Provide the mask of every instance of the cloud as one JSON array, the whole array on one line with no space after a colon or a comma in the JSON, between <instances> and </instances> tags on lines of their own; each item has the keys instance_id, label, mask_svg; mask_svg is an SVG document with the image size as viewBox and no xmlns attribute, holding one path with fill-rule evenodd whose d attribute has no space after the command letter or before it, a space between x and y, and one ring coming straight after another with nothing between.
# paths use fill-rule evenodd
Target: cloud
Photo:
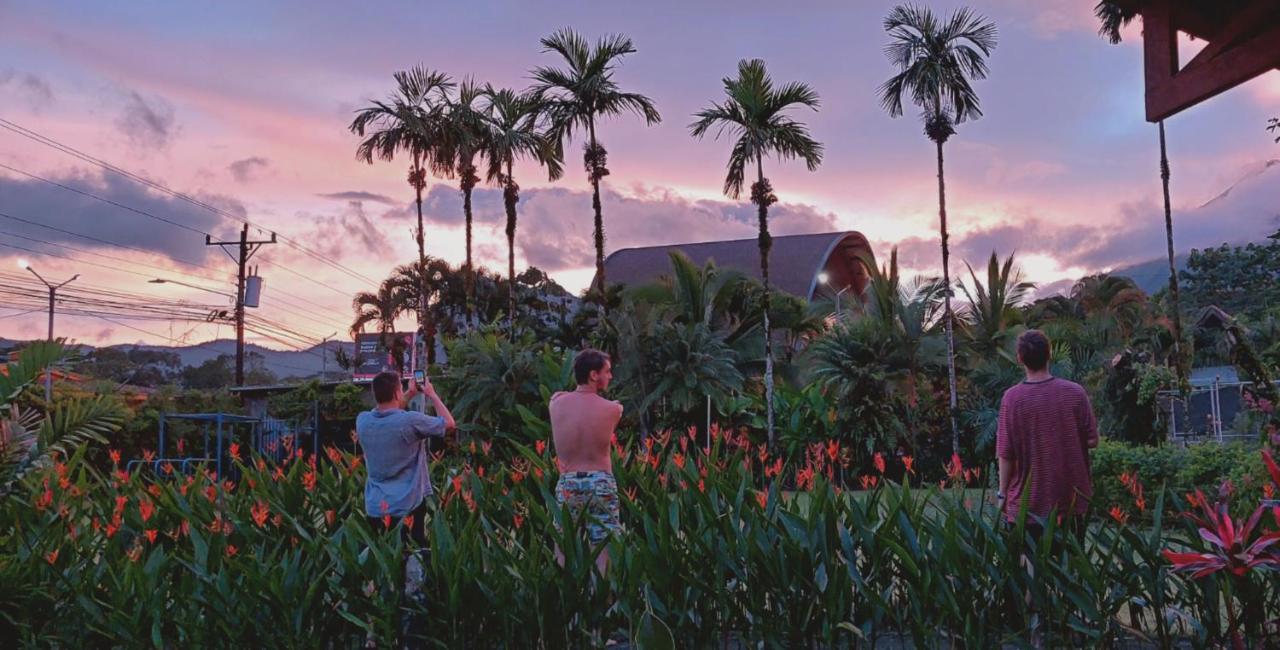
<instances>
[{"instance_id":1,"label":"cloud","mask_svg":"<svg viewBox=\"0 0 1280 650\"><path fill-rule=\"evenodd\" d=\"M374 202L389 205L400 205L402 202L393 199L385 195L363 191L341 191L332 193L320 193L316 195L322 198L345 201L351 201Z\"/></svg>"},{"instance_id":2,"label":"cloud","mask_svg":"<svg viewBox=\"0 0 1280 650\"><path fill-rule=\"evenodd\" d=\"M994 251L1003 257L1011 253L1045 255L1054 259L1064 268L1078 267L1093 271L1112 269L1163 257L1167 252L1163 204L1154 200L1120 204L1103 225L1055 224L1049 220L1033 217L952 234L952 257L955 262L979 263ZM1197 207L1173 209L1175 246L1178 252L1230 243L1235 244L1260 240L1280 228L1280 160L1271 160L1257 167L1212 200ZM910 238L898 242L900 263L909 268L932 269L940 265L940 250L937 238Z\"/></svg>"},{"instance_id":3,"label":"cloud","mask_svg":"<svg viewBox=\"0 0 1280 650\"><path fill-rule=\"evenodd\" d=\"M606 251L613 251L621 248L675 243L750 238L757 232L755 207L748 203L690 199L661 188L638 190L635 195L624 195L606 188L602 197L605 221ZM562 188L536 188L521 191L516 239L516 246L530 264L549 272L590 266L594 263L593 218L590 193ZM774 235L837 231L836 215L805 205L781 203L770 208L770 225ZM424 197L424 216L436 224L458 225L462 220L461 199L455 189L437 185ZM501 190L480 187L473 193L473 213L476 224L483 227L506 227Z\"/></svg>"},{"instance_id":4,"label":"cloud","mask_svg":"<svg viewBox=\"0 0 1280 650\"><path fill-rule=\"evenodd\" d=\"M146 149L163 149L169 144L177 129L174 109L168 102L158 97L148 101L135 91L129 91L123 111L116 121L116 125L128 138L133 145Z\"/></svg>"},{"instance_id":5,"label":"cloud","mask_svg":"<svg viewBox=\"0 0 1280 650\"><path fill-rule=\"evenodd\" d=\"M326 256L337 259L350 258L393 258L395 253L384 229L376 225L368 216L361 201L350 201L342 213L334 215L319 215L304 213L298 215L312 223L312 230L301 238L309 247Z\"/></svg>"},{"instance_id":6,"label":"cloud","mask_svg":"<svg viewBox=\"0 0 1280 650\"><path fill-rule=\"evenodd\" d=\"M0 218L0 228L23 236L82 249L102 249L116 255L122 254L118 247L84 238L90 237L114 244L123 244L181 261L203 263L207 250L200 235L73 192L37 181L0 176L0 196L5 197L3 213L48 227L41 227L10 219ZM150 192L145 187L114 174L73 172L65 175L53 176L51 180L125 206L182 224L199 231L217 234L224 223L219 216L181 200ZM188 192L200 200L235 214L246 214L243 205L225 196ZM21 246L63 255L80 256L75 253L22 239Z\"/></svg>"},{"instance_id":7,"label":"cloud","mask_svg":"<svg viewBox=\"0 0 1280 650\"><path fill-rule=\"evenodd\" d=\"M13 70L0 70L0 89L8 89L26 101L33 110L40 111L54 103L54 93L49 83L42 78L30 73L19 73Z\"/></svg>"},{"instance_id":8,"label":"cloud","mask_svg":"<svg viewBox=\"0 0 1280 650\"><path fill-rule=\"evenodd\" d=\"M258 173L267 169L270 165L270 161L264 157L254 156L236 161L228 165L228 170L236 181L243 184L256 179Z\"/></svg>"}]
</instances>

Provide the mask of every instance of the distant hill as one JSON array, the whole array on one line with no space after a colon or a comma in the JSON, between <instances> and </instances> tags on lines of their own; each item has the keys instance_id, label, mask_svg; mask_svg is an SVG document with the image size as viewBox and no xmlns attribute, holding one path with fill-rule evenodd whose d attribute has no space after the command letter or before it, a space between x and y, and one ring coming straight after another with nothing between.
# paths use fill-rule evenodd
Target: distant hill
<instances>
[{"instance_id":1,"label":"distant hill","mask_svg":"<svg viewBox=\"0 0 1280 650\"><path fill-rule=\"evenodd\" d=\"M255 353L262 355L266 367L281 378L319 375L326 366L320 344L301 351L279 351L248 343L246 347L246 354ZM197 366L222 354L235 355L235 341L231 339L219 339L190 346L174 346L122 344L107 347L126 351L136 349L177 353L183 366ZM338 349L344 349L349 356L354 354L354 343L342 341L328 341L323 348L323 354L327 356L327 369L331 372L340 370L334 360ZM23 342L0 338L0 349L12 347ZM81 345L80 350L85 351L97 349L93 346Z\"/></svg>"},{"instance_id":2,"label":"distant hill","mask_svg":"<svg viewBox=\"0 0 1280 650\"><path fill-rule=\"evenodd\" d=\"M1145 262L1112 270L1111 275L1125 276L1130 278L1145 292L1150 295L1168 287L1169 277L1167 259L1159 258ZM1185 270L1189 253L1175 255L1175 265L1179 272Z\"/></svg>"}]
</instances>

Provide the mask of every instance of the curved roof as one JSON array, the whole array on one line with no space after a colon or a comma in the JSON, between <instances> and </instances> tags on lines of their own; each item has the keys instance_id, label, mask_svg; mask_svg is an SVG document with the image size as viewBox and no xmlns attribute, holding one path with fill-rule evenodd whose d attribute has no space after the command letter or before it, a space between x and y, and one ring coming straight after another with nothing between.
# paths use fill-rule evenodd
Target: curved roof
<instances>
[{"instance_id":1,"label":"curved roof","mask_svg":"<svg viewBox=\"0 0 1280 650\"><path fill-rule=\"evenodd\" d=\"M849 286L856 296L865 287L867 274L859 260L859 256L869 256L874 264L874 255L866 238L856 231L813 234L774 236L770 258L771 282L777 289L811 300L819 289L818 274L826 270L834 286ZM634 285L652 282L670 273L669 251L680 250L699 266L712 259L720 267L735 269L753 278L761 279L757 238L706 242L619 249L605 259L605 272L609 283Z\"/></svg>"}]
</instances>

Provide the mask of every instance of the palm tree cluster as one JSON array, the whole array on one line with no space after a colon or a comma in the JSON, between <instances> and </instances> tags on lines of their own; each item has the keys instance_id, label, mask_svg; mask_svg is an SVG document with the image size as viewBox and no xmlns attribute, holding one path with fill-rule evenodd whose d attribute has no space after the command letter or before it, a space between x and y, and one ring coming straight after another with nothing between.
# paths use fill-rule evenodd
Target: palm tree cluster
<instances>
[{"instance_id":1,"label":"palm tree cluster","mask_svg":"<svg viewBox=\"0 0 1280 650\"><path fill-rule=\"evenodd\" d=\"M628 37L610 36L592 45L568 28L541 40L544 51L559 54L567 67L539 67L532 71L536 84L523 90L482 85L469 78L457 84L449 75L419 66L395 74L396 88L387 101L373 101L358 112L348 129L362 139L357 148L357 158L371 164L375 158L390 161L403 154L410 159L408 180L416 195L419 297L431 296L421 207L428 174L458 181L466 233L466 321L475 326L476 280L472 253L473 233L472 194L481 179L502 190L508 251L508 279L515 276L515 244L520 186L515 176L515 163L529 160L544 169L550 182L563 176L563 142L584 131L587 138L585 162L592 188L599 287L604 287L603 263L604 237L599 182L607 173L605 148L598 141L596 127L601 119L632 110L654 125L661 119L651 100L643 95L623 91L613 77L619 61L636 50ZM426 337L429 363L433 362L435 326L428 301L417 302L420 329ZM513 337L517 305L515 283L508 282L507 323Z\"/></svg>"},{"instance_id":2,"label":"palm tree cluster","mask_svg":"<svg viewBox=\"0 0 1280 650\"><path fill-rule=\"evenodd\" d=\"M637 51L630 39L617 34L592 43L568 28L541 40L544 53L556 54L564 66L540 66L531 71L534 84L526 90L498 89L469 80L457 85L448 75L419 67L396 75L397 89L388 101L375 101L357 114L349 129L363 138L356 157L368 162L407 154L418 213L418 314L430 350L434 349L435 322L429 306L430 287L423 233L422 199L427 173L460 181L467 234L466 322L474 324L471 193L484 169L484 180L502 189L506 219L508 278L515 277L515 245L520 187L514 175L517 160L535 161L553 182L563 174L564 144L576 136L583 140L583 162L592 191L596 276L589 294L597 304L597 339L618 343L621 332L606 321L611 295L604 269L605 237L600 185L610 171L597 128L603 119L630 113L652 126L662 119L651 98L624 90L614 78L621 59ZM899 72L880 88L881 101L891 116L901 116L906 98L922 110L926 134L937 146L943 277L940 287L948 351L953 447L959 448L953 321L942 148L959 124L982 115L972 81L987 76L986 58L995 46L995 25L965 8L943 20L927 9L907 5L895 8L884 21L891 40L885 52ZM723 79L724 98L697 112L689 128L695 138L726 136L732 140L723 192L734 200L741 196L750 166L756 167L749 200L757 207L761 282L759 311L763 342L763 382L768 440L774 442L774 338L771 317L769 208L778 200L764 170L764 159L801 160L810 172L822 164L823 146L793 113L795 108L818 110L821 102L815 89L801 82L775 83L762 59L740 60L735 76ZM510 281L507 310L509 335L515 337L515 283ZM366 296L374 306L380 293Z\"/></svg>"}]
</instances>

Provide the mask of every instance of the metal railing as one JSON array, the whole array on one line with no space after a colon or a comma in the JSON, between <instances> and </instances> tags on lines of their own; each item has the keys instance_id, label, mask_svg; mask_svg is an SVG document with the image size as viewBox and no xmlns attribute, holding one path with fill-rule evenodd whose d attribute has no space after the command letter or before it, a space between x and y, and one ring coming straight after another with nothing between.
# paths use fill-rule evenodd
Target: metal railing
<instances>
[{"instance_id":1,"label":"metal railing","mask_svg":"<svg viewBox=\"0 0 1280 650\"><path fill-rule=\"evenodd\" d=\"M1237 430L1238 416L1245 412L1244 390L1254 382L1223 382L1216 378L1211 383L1192 387L1186 394L1176 390L1168 390L1157 392L1157 402L1165 421L1169 440L1183 444L1243 442L1256 440L1261 432L1254 430Z\"/></svg>"}]
</instances>

